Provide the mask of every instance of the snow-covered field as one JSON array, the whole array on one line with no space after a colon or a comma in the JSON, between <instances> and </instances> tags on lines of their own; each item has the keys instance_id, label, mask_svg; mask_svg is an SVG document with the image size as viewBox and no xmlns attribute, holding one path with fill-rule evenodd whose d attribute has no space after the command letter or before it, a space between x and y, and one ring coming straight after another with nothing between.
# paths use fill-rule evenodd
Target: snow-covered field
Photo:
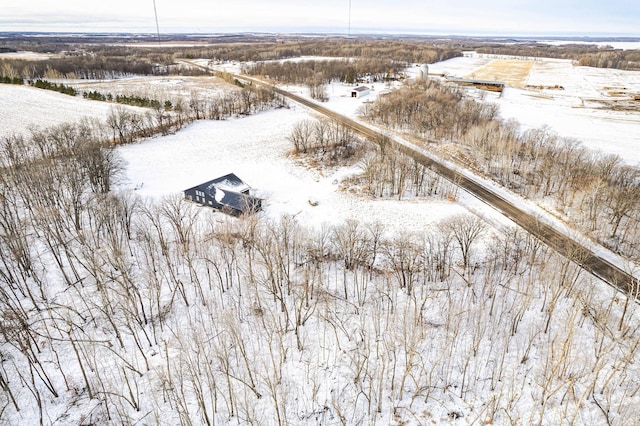
<instances>
[{"instance_id":1,"label":"snow-covered field","mask_svg":"<svg viewBox=\"0 0 640 426\"><path fill-rule=\"evenodd\" d=\"M26 134L32 130L41 129L69 122L76 122L84 118L90 118L104 121L114 106L108 103L88 100L78 97L74 97L52 91L23 86L0 84L0 138L15 134Z\"/></svg>"},{"instance_id":2,"label":"snow-covered field","mask_svg":"<svg viewBox=\"0 0 640 426\"><path fill-rule=\"evenodd\" d=\"M220 79L208 76L191 77L187 76L147 76L143 77L132 77L113 80L81 80L65 81L65 84L69 85L80 91L97 91L104 94L121 95L134 95L156 99L160 101L192 98L197 99L221 95L232 88Z\"/></svg>"},{"instance_id":3,"label":"snow-covered field","mask_svg":"<svg viewBox=\"0 0 640 426\"><path fill-rule=\"evenodd\" d=\"M590 149L619 155L626 163L633 164L640 164L640 101L630 101L631 95L640 93L640 72L593 68L576 66L571 61L551 59L535 60L527 81L529 86L561 86L565 89L539 89L529 88L523 89L507 87L502 94L486 93L482 95L486 101L498 104L503 118L517 120L526 129L547 126L562 136L577 138ZM465 56L434 64L429 68L432 74L444 74L457 77L466 77L493 60L476 55L469 54ZM625 104L626 108L614 109L616 102Z\"/></svg>"},{"instance_id":4,"label":"snow-covered field","mask_svg":"<svg viewBox=\"0 0 640 426\"><path fill-rule=\"evenodd\" d=\"M0 59L10 59L31 60L46 60L60 55L54 54L50 54L40 53L28 51L19 51L15 52L6 52L0 53Z\"/></svg>"}]
</instances>

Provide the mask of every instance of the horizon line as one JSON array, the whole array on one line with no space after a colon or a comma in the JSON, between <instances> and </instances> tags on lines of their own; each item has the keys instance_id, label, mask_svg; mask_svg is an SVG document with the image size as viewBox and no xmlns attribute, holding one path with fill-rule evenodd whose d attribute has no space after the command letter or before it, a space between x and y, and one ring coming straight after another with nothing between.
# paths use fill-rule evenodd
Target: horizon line
<instances>
[{"instance_id":1,"label":"horizon line","mask_svg":"<svg viewBox=\"0 0 640 426\"><path fill-rule=\"evenodd\" d=\"M464 38L537 39L547 40L552 39L565 40L585 39L587 40L628 39L628 41L640 41L640 35L634 35L610 33L593 33L589 34L579 33L533 33L529 34L467 33L424 32L367 30L363 29L359 32L348 34L338 31L329 30L325 31L309 29L305 31L277 31L273 30L253 31L236 31L232 30L212 31L187 31L179 30L160 33L160 37L181 36L214 36L237 35L276 35L285 36L306 35L331 36L349 38L355 38L361 36L405 36L428 37L436 38L441 37ZM157 38L157 34L150 30L146 31L127 30L119 31L80 31L58 30L53 31L39 30L0 30L0 34L47 35L82 35L105 36L123 35L142 36L153 36Z\"/></svg>"}]
</instances>

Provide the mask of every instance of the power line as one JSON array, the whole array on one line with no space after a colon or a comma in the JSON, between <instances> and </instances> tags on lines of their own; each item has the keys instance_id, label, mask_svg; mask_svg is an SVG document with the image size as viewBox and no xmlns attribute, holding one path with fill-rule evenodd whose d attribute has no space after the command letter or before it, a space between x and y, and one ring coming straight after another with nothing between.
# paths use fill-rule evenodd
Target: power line
<instances>
[{"instance_id":1,"label":"power line","mask_svg":"<svg viewBox=\"0 0 640 426\"><path fill-rule=\"evenodd\" d=\"M154 0L153 1L154 12L156 25L158 44L160 48L160 36L158 18L156 5L156 1Z\"/></svg>"}]
</instances>

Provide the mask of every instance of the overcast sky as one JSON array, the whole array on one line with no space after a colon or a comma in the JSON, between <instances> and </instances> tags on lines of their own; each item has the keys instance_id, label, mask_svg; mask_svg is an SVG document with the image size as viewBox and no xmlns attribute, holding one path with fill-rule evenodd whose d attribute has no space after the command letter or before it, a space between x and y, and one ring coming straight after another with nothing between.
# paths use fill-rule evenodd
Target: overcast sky
<instances>
[{"instance_id":1,"label":"overcast sky","mask_svg":"<svg viewBox=\"0 0 640 426\"><path fill-rule=\"evenodd\" d=\"M352 33L379 32L476 35L617 35L640 36L640 0L429 0L351 0L351 19L350 28ZM349 0L273 0L269 1L156 0L160 32L203 32L207 33L228 32L324 32L347 33L349 26ZM28 0L7 2L0 9L0 31L124 32L156 33L153 0Z\"/></svg>"}]
</instances>

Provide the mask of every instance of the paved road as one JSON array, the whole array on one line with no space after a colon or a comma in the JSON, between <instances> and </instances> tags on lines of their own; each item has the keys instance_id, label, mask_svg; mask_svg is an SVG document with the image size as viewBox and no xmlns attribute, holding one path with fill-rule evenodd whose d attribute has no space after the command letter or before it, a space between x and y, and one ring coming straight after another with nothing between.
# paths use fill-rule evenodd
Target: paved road
<instances>
[{"instance_id":1,"label":"paved road","mask_svg":"<svg viewBox=\"0 0 640 426\"><path fill-rule=\"evenodd\" d=\"M491 206L533 235L566 257L574 261L587 271L611 285L626 293L637 294L638 280L586 246L577 242L561 231L539 220L539 218L519 207L511 201L506 199L489 187L484 185L479 181L471 178L445 163L427 155L418 147L395 139L315 103L307 99L281 89L255 78L239 75L234 75L239 80L250 81L258 85L268 87L277 93L289 99L316 111L349 127L355 132L373 142L385 140L397 149L464 189L482 201ZM191 63L204 69L208 68Z\"/></svg>"}]
</instances>

